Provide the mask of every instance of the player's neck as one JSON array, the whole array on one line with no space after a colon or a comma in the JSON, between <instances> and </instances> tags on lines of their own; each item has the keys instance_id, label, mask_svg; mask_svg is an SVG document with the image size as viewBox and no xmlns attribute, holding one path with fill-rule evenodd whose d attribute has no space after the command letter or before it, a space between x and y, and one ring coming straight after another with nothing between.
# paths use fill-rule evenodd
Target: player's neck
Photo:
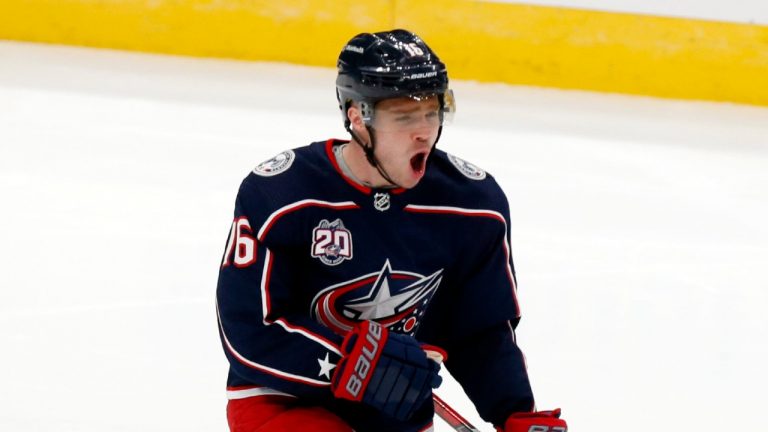
<instances>
[{"instance_id":1,"label":"player's neck","mask_svg":"<svg viewBox=\"0 0 768 432\"><path fill-rule=\"evenodd\" d=\"M341 153L341 156L356 180L365 186L375 188L389 188L393 186L385 179L381 175L378 170L369 163L362 147L353 138L349 144L344 146Z\"/></svg>"}]
</instances>

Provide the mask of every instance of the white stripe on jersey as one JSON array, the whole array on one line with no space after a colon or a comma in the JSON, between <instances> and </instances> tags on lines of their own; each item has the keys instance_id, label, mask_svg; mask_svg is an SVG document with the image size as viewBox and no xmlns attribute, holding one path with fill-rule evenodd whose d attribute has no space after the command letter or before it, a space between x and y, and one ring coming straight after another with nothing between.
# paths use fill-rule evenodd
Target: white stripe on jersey
<instances>
[{"instance_id":1,"label":"white stripe on jersey","mask_svg":"<svg viewBox=\"0 0 768 432\"><path fill-rule=\"evenodd\" d=\"M221 330L223 340L229 352L241 363L253 368L279 377L312 385L319 386L330 386L330 382L326 382L289 373L263 365L248 359L237 351L232 345L227 337L222 324L217 300L217 315L219 326Z\"/></svg>"},{"instance_id":2,"label":"white stripe on jersey","mask_svg":"<svg viewBox=\"0 0 768 432\"><path fill-rule=\"evenodd\" d=\"M310 339L311 339L327 348L329 350L341 356L342 355L338 348L335 346L307 331L299 327L289 325L284 319L280 318L276 320L275 319L274 323L280 325L290 333L298 333Z\"/></svg>"},{"instance_id":3,"label":"white stripe on jersey","mask_svg":"<svg viewBox=\"0 0 768 432\"><path fill-rule=\"evenodd\" d=\"M228 400L233 400L259 396L284 396L288 397L295 398L296 396L278 391L267 387L255 387L253 388L237 389L227 390L227 396Z\"/></svg>"},{"instance_id":4,"label":"white stripe on jersey","mask_svg":"<svg viewBox=\"0 0 768 432\"><path fill-rule=\"evenodd\" d=\"M259 230L256 238L261 242L265 233L277 218L281 217L283 214L304 206L314 206L335 208L352 207L358 207L357 204L352 201L334 203L330 202L313 199L306 199L289 204L272 213L265 221Z\"/></svg>"},{"instance_id":5,"label":"white stripe on jersey","mask_svg":"<svg viewBox=\"0 0 768 432\"><path fill-rule=\"evenodd\" d=\"M494 216L506 225L506 221L502 214L494 210L480 209L470 209L457 207L443 206L430 206L409 204L405 206L405 210L412 209L417 211L420 210L429 212L442 213L460 214L472 216Z\"/></svg>"},{"instance_id":6,"label":"white stripe on jersey","mask_svg":"<svg viewBox=\"0 0 768 432\"><path fill-rule=\"evenodd\" d=\"M502 214L494 210L482 209L471 209L447 206L433 206L409 204L405 206L404 210L417 213L448 214L455 214L468 216L489 217L496 219L503 223L505 228L503 246L506 257L506 270L512 287L512 291L518 311L518 318L520 314L520 306L518 302L517 288L514 276L510 264L511 250L507 236L507 231L508 223Z\"/></svg>"},{"instance_id":7,"label":"white stripe on jersey","mask_svg":"<svg viewBox=\"0 0 768 432\"><path fill-rule=\"evenodd\" d=\"M289 324L288 322L281 318L271 321L266 318L270 312L270 306L268 301L267 282L269 276L272 258L272 253L270 249L266 248L265 261L260 285L261 291L262 311L263 322L265 325L278 324L290 333L298 333L320 344L331 351L341 356L341 354L337 347L321 337L306 330L300 327Z\"/></svg>"},{"instance_id":8,"label":"white stripe on jersey","mask_svg":"<svg viewBox=\"0 0 768 432\"><path fill-rule=\"evenodd\" d=\"M267 291L266 286L266 282L269 278L269 273L271 266L272 255L270 250L267 248L265 248L265 257L260 285L261 293L262 311L262 315L264 324L268 324L266 318L269 313L269 300Z\"/></svg>"}]
</instances>

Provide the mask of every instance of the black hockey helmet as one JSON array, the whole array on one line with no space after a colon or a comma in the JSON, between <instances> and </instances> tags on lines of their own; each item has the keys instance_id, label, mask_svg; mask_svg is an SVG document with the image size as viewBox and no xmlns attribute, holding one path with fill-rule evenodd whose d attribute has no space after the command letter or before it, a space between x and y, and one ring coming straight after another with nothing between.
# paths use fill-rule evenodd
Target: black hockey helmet
<instances>
[{"instance_id":1,"label":"black hockey helmet","mask_svg":"<svg viewBox=\"0 0 768 432\"><path fill-rule=\"evenodd\" d=\"M350 40L341 51L337 63L338 73L336 82L337 98L346 129L349 130L350 124L347 112L351 102L359 102L364 121L370 127L374 114L375 103L384 99L436 95L440 103L441 121L446 114L451 115L454 110L454 103L452 94L448 88L448 79L446 67L422 39L410 31L398 29L376 33L361 33Z\"/></svg>"}]
</instances>

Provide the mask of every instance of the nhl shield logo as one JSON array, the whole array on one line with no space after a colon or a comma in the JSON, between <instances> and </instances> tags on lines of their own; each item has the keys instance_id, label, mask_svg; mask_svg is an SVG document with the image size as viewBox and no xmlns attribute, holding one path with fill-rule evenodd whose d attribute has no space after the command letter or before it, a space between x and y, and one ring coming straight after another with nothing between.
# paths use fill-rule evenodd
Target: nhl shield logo
<instances>
[{"instance_id":1,"label":"nhl shield logo","mask_svg":"<svg viewBox=\"0 0 768 432\"><path fill-rule=\"evenodd\" d=\"M339 218L330 223L328 220L322 220L318 226L313 231L312 238L311 256L317 258L326 265L333 266L337 265L347 259L352 259L353 255L352 236L351 232L345 228L343 223Z\"/></svg>"},{"instance_id":2,"label":"nhl shield logo","mask_svg":"<svg viewBox=\"0 0 768 432\"><path fill-rule=\"evenodd\" d=\"M311 306L312 315L320 323L340 334L345 334L358 322L364 320L373 320L395 332L414 335L427 307L442 281L443 269L426 276L412 272L393 270L388 259L381 270L326 288L316 295Z\"/></svg>"},{"instance_id":3,"label":"nhl shield logo","mask_svg":"<svg viewBox=\"0 0 768 432\"><path fill-rule=\"evenodd\" d=\"M374 209L384 212L390 208L390 197L389 193L376 193L374 196Z\"/></svg>"}]
</instances>

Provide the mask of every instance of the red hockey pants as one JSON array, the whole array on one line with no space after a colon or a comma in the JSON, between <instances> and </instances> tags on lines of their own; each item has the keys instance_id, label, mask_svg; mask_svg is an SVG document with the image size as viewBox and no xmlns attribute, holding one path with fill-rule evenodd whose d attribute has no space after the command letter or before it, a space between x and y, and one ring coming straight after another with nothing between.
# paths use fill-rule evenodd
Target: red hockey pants
<instances>
[{"instance_id":1,"label":"red hockey pants","mask_svg":"<svg viewBox=\"0 0 768 432\"><path fill-rule=\"evenodd\" d=\"M227 407L227 414L230 432L282 432L291 431L314 432L353 432L352 428L334 414L320 407L304 406L298 406L293 398L289 398L278 396L259 396L240 399L229 400Z\"/></svg>"}]
</instances>

